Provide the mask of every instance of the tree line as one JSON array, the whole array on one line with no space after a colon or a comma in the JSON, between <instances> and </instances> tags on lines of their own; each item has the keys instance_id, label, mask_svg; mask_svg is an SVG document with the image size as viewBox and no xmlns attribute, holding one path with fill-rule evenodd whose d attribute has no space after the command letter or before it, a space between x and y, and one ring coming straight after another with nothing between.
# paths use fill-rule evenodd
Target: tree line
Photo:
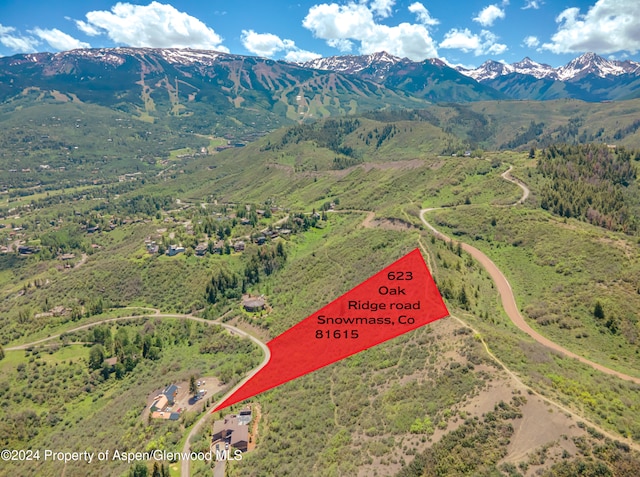
<instances>
[{"instance_id":1,"label":"tree line","mask_svg":"<svg viewBox=\"0 0 640 477\"><path fill-rule=\"evenodd\" d=\"M568 218L578 218L611 230L619 230L634 234L638 229L638 221L631 212L629 201L629 188L636 180L636 169L632 162L632 158L636 161L640 160L640 152L627 150L623 148L614 149L603 145L550 145L540 153L537 167L539 172L547 179L540 192L540 207L557 215Z\"/></svg>"},{"instance_id":2,"label":"tree line","mask_svg":"<svg viewBox=\"0 0 640 477\"><path fill-rule=\"evenodd\" d=\"M280 241L275 245L253 248L245 253L245 263L241 274L227 269L220 269L215 271L206 287L205 294L206 301L211 304L215 304L225 300L239 298L246 291L247 287L260 282L263 277L270 275L284 266L287 256L283 243Z\"/></svg>"}]
</instances>

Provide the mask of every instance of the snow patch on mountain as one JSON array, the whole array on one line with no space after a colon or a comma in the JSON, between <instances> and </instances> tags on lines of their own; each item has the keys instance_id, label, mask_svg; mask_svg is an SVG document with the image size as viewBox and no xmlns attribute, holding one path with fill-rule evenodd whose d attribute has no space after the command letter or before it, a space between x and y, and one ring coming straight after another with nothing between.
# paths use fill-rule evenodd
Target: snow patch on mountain
<instances>
[{"instance_id":1,"label":"snow patch on mountain","mask_svg":"<svg viewBox=\"0 0 640 477\"><path fill-rule=\"evenodd\" d=\"M470 69L458 67L456 68L460 73L473 78L480 82L496 78L511 73L518 73L533 76L539 79L545 78L563 81L577 81L590 74L603 78L609 78L627 74L633 74L640 75L640 63L629 61L608 60L594 53L586 53L574 59L565 65L554 69L549 65L536 62L527 57L520 61L512 64L503 64L489 59L479 67L474 69Z\"/></svg>"},{"instance_id":2,"label":"snow patch on mountain","mask_svg":"<svg viewBox=\"0 0 640 477\"><path fill-rule=\"evenodd\" d=\"M301 66L308 68L333 71L342 73L351 74L358 73L370 67L376 68L379 76L384 75L392 66L404 60L403 59L389 54L383 51L383 52L374 53L369 55L350 55L319 58L302 63Z\"/></svg>"}]
</instances>

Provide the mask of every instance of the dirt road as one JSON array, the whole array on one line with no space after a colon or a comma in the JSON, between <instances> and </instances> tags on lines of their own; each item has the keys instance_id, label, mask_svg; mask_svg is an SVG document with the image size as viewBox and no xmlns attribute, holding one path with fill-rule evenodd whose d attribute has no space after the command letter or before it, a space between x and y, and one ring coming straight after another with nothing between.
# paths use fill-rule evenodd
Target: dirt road
<instances>
[{"instance_id":1,"label":"dirt road","mask_svg":"<svg viewBox=\"0 0 640 477\"><path fill-rule=\"evenodd\" d=\"M500 296L502 304L509 318L515 326L541 344L557 352L578 360L583 363L601 372L629 381L640 384L640 379L611 369L581 356L566 349L535 331L528 324L520 313L510 284L500 269L481 251L465 243L461 243L462 248L479 262L487 271L495 283ZM519 186L523 191L523 195L514 205L523 203L529 195L530 191L524 184L510 175L511 167L501 175L506 180ZM425 219L425 214L436 208L421 209L420 217L425 226L434 233L436 237L449 243L452 239L439 231Z\"/></svg>"}]
</instances>

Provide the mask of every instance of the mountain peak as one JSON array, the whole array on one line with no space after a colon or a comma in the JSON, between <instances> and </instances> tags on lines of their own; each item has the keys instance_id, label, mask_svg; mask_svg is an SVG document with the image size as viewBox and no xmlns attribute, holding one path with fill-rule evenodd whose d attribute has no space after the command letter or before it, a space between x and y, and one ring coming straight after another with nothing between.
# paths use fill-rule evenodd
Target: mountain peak
<instances>
[{"instance_id":1,"label":"mountain peak","mask_svg":"<svg viewBox=\"0 0 640 477\"><path fill-rule=\"evenodd\" d=\"M327 57L310 60L301 64L302 67L324 70L329 70L342 73L351 74L361 73L364 70L369 70L369 76L380 79L385 77L391 67L403 61L403 59L390 54L385 51L364 55L351 55Z\"/></svg>"},{"instance_id":2,"label":"mountain peak","mask_svg":"<svg viewBox=\"0 0 640 477\"><path fill-rule=\"evenodd\" d=\"M533 76L539 79L542 78L555 78L556 74L554 68L549 65L539 63L526 56L519 62L514 63L511 65L517 73L529 75Z\"/></svg>"},{"instance_id":3,"label":"mountain peak","mask_svg":"<svg viewBox=\"0 0 640 477\"><path fill-rule=\"evenodd\" d=\"M484 62L480 67L470 70L466 70L461 68L457 70L463 74L467 75L480 82L484 80L494 79L496 77L508 74L514 71L513 66L506 64L491 59Z\"/></svg>"},{"instance_id":4,"label":"mountain peak","mask_svg":"<svg viewBox=\"0 0 640 477\"><path fill-rule=\"evenodd\" d=\"M603 78L610 76L617 76L627 72L620 62L608 60L592 52L588 52L574 59L564 66L557 70L558 79L563 80L577 80L591 74Z\"/></svg>"}]
</instances>

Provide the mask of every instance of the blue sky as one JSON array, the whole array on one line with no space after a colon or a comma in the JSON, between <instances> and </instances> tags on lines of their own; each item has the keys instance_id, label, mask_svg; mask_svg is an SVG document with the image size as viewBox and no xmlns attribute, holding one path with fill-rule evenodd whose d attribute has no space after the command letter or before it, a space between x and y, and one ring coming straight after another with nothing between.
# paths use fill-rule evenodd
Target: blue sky
<instances>
[{"instance_id":1,"label":"blue sky","mask_svg":"<svg viewBox=\"0 0 640 477\"><path fill-rule=\"evenodd\" d=\"M640 0L451 0L447 2L389 0L317 1L214 0L197 2L184 0L132 2L58 0L36 1L0 0L0 56L39 51L61 51L76 48L125 46L144 47L191 47L299 61L321 56L370 53L384 50L392 54L417 60L434 57L442 58L452 64L477 67L488 58L511 63L526 57L557 67L586 51L593 51L608 58L640 60Z\"/></svg>"}]
</instances>

